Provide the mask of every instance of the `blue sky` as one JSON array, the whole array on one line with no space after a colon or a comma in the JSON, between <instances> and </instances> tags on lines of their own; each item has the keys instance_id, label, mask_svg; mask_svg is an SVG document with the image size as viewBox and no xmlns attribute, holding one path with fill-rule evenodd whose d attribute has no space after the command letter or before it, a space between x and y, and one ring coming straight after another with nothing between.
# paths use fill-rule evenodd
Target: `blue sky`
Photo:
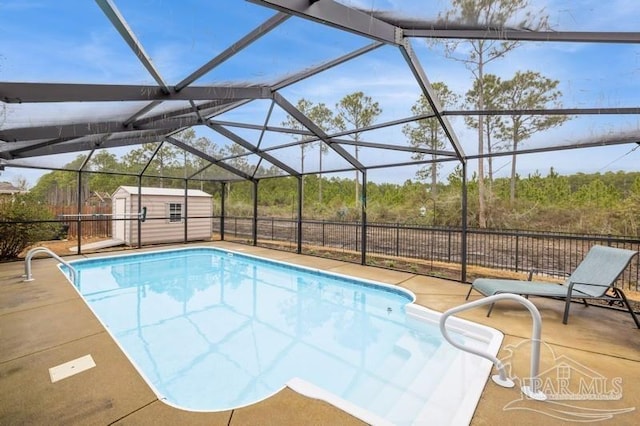
<instances>
[{"instance_id":1,"label":"blue sky","mask_svg":"<svg viewBox=\"0 0 640 426\"><path fill-rule=\"evenodd\" d=\"M0 0L0 81L77 82L88 83L153 84L153 80L94 2L77 0L59 1ZM116 5L169 85L176 83L275 13L271 10L245 1L224 1L114 0ZM569 108L634 107L640 105L640 46L628 44L560 43L524 43L507 57L488 64L486 71L508 79L517 71L531 70L560 81L559 87L563 94L562 106ZM369 44L370 40L297 18L291 18L262 39L196 82L200 85L250 81L271 82ZM301 97L333 107L344 95L360 90L378 101L383 111L378 121L393 120L407 115L421 92L396 47L383 47L351 62L284 89L281 93L294 104ZM559 31L636 31L640 15L640 1L613 1L531 0L532 10L545 10L553 29ZM551 165L562 173L638 170L640 150L633 150L637 145L622 145L606 148L573 150L518 158L518 171L522 176L537 170L546 173ZM551 146L623 131L638 131L640 119L632 115L619 117L602 115L577 117L561 127L535 136L525 143L525 147ZM431 82L442 81L462 96L471 86L471 75L462 63L445 58L441 47L415 38L412 44ZM14 127L56 121L86 120L87 104L9 106L3 126ZM432 20L449 7L449 1L375 0L342 0L344 4ZM255 102L223 118L263 124L268 103ZM460 119L452 118L452 124L467 154L477 152L475 135ZM367 140L380 143L407 144L399 126L367 134ZM131 108L111 104L92 109L92 119L103 119L114 113L126 116ZM372 172L381 179L402 181L414 177L414 168ZM24 175L34 185L38 173L8 168L0 178L8 181ZM380 151L363 149L361 156L369 165L381 161ZM509 173L508 157L496 159L495 165L505 175ZM276 110L269 124L280 125L285 113ZM283 160L298 161L287 157L298 153L291 151L280 154ZM310 157L306 167L315 167ZM398 162L409 158L398 154ZM327 158L325 166L331 164L332 158Z\"/></svg>"}]
</instances>

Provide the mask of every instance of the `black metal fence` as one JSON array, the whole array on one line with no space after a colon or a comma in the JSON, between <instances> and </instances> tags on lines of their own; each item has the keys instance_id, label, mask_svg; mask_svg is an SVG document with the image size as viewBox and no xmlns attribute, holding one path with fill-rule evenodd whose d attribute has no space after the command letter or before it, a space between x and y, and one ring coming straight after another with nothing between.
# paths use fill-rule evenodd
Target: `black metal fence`
<instances>
[{"instance_id":1,"label":"black metal fence","mask_svg":"<svg viewBox=\"0 0 640 426\"><path fill-rule=\"evenodd\" d=\"M462 243L463 233L461 229L395 224L367 223L366 264L457 279L461 278L463 260L467 263L466 280L470 281L477 276L509 276L518 273L524 274L533 268L545 270L550 277L562 277L561 272L570 272L579 264L591 246L597 244L636 250L640 250L640 238L630 238L607 235L583 235L543 232L513 231L502 231L479 229L468 229L466 259L462 258ZM302 225L301 253L360 263L362 247L362 224L358 222L346 222L303 220ZM253 219L244 217L225 217L224 239L290 251L297 251L297 220L257 218L256 242L253 241ZM640 281L640 256L636 256L620 278L618 285L637 291ZM220 231L220 220L214 218L214 231Z\"/></svg>"},{"instance_id":2,"label":"black metal fence","mask_svg":"<svg viewBox=\"0 0 640 426\"><path fill-rule=\"evenodd\" d=\"M465 280L469 282L478 277L515 277L520 273L522 277L532 268L550 271L546 275L559 278L563 277L562 273L574 270L591 247L597 244L640 251L640 238L605 235L581 235L561 233L518 231L503 231L480 229L468 229L466 237L467 251L463 253L463 229L384 223L367 223L365 253L363 258L362 222L303 220L300 247L301 253L352 262L382 267L397 270L461 280L465 266ZM250 217L224 217L224 230L220 229L223 222L221 216L212 216L213 239L222 238L238 242L294 252L298 251L298 221L289 219L259 218L255 221ZM623 273L618 282L622 288L638 291L640 284L640 256L636 256L629 267ZM59 221L1 222L9 227L21 223L64 223ZM104 219L84 218L82 222L100 220Z\"/></svg>"}]
</instances>

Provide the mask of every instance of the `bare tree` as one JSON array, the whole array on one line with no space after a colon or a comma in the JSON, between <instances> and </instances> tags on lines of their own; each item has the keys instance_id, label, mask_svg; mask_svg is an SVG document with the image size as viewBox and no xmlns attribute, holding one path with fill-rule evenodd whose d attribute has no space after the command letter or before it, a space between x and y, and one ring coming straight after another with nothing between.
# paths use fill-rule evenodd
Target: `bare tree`
<instances>
[{"instance_id":1,"label":"bare tree","mask_svg":"<svg viewBox=\"0 0 640 426\"><path fill-rule=\"evenodd\" d=\"M444 13L441 17L449 24L461 24L476 28L483 28L504 29L509 26L522 29L528 29L534 31L543 29L548 27L548 16L542 12L532 13L529 9L529 0L452 0L452 9ZM489 63L504 56L519 45L519 41L497 40L479 40L445 42L446 53L449 57L463 62L472 73L475 80L480 82L478 89L478 109L485 109L483 94L484 90L482 86L485 66ZM484 118L481 114L478 118L478 184L479 198L478 225L485 228L487 223L485 199L484 166ZM465 44L469 49L464 49Z\"/></svg>"},{"instance_id":2,"label":"bare tree","mask_svg":"<svg viewBox=\"0 0 640 426\"><path fill-rule=\"evenodd\" d=\"M517 72L512 79L502 83L500 93L501 103L507 109L514 111L530 109L542 109L560 106L559 101L561 93L557 88L559 81L547 78L536 72L527 71L525 72ZM499 127L498 137L502 140L511 142L513 151L511 165L510 190L510 202L512 206L515 199L516 168L517 150L520 143L529 138L532 134L560 125L570 118L569 116L545 115L511 114Z\"/></svg>"},{"instance_id":3,"label":"bare tree","mask_svg":"<svg viewBox=\"0 0 640 426\"><path fill-rule=\"evenodd\" d=\"M308 117L319 127L325 132L329 133L337 128L337 122L332 111L323 103L316 104L310 109ZM327 154L328 150L328 146L321 140L319 140L316 145L318 147L319 155L319 185L318 189L319 193L318 195L320 205L322 202L322 180L323 160L323 156Z\"/></svg>"},{"instance_id":4,"label":"bare tree","mask_svg":"<svg viewBox=\"0 0 640 426\"><path fill-rule=\"evenodd\" d=\"M405 125L402 130L409 140L410 144L415 147L430 149L434 151L431 155L432 162L421 167L416 173L416 177L420 180L426 181L429 177L431 184L431 197L435 200L437 193L438 163L434 160L438 159L435 150L443 149L446 145L446 136L442 127L437 120L433 118L417 120L416 122ZM450 90L445 83L439 82L434 82L432 86L442 106L445 107L455 104L458 100L459 96ZM411 109L412 115L432 114L434 111L425 96L421 95ZM423 160L428 154L417 152L412 155L412 159L417 160Z\"/></svg>"},{"instance_id":5,"label":"bare tree","mask_svg":"<svg viewBox=\"0 0 640 426\"><path fill-rule=\"evenodd\" d=\"M310 101L303 98L296 103L296 108L325 132L329 131L335 128L335 120L332 112L323 102L315 105ZM322 161L323 157L327 152L328 148L321 139L317 144L319 151L319 167L320 171L319 188L319 201L322 202ZM307 128L289 114L281 124L285 127L300 131L307 130ZM304 162L307 150L315 144L307 141L307 143L300 143L301 155L301 173L304 173ZM309 137L303 134L295 134L291 136L298 141L303 141Z\"/></svg>"},{"instance_id":6,"label":"bare tree","mask_svg":"<svg viewBox=\"0 0 640 426\"><path fill-rule=\"evenodd\" d=\"M360 139L361 132L356 130L371 125L374 121L382 112L378 102L374 102L371 97L365 96L363 92L358 91L347 95L340 100L336 105L337 112L336 122L336 127L342 130L346 130L346 123L351 124L356 131L349 135L355 142L355 158L358 160L359 147L357 143ZM358 173L356 170L355 183L355 205L359 205L359 190Z\"/></svg>"},{"instance_id":7,"label":"bare tree","mask_svg":"<svg viewBox=\"0 0 640 426\"><path fill-rule=\"evenodd\" d=\"M477 108L480 98L483 98L483 103L486 109L501 109L505 106L500 104L501 99L500 94L502 81L498 76L491 74L484 74L482 83L480 80L475 80L472 88L466 93L465 100L467 103ZM492 142L492 137L496 135L502 123L502 117L495 115L488 115L483 118L484 130L484 135L486 138L487 157L489 187L493 180L493 163L491 153L495 150L501 148L500 141L496 142ZM465 122L469 127L478 130L479 125L479 121L476 117L470 116L465 116ZM480 88L482 88L483 94L480 93Z\"/></svg>"}]
</instances>

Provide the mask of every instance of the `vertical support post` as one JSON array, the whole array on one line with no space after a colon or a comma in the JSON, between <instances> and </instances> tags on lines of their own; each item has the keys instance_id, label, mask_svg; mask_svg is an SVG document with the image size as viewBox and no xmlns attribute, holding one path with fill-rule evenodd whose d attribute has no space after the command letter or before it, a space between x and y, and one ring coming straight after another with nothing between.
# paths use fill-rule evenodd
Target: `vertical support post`
<instances>
[{"instance_id":1,"label":"vertical support post","mask_svg":"<svg viewBox=\"0 0 640 426\"><path fill-rule=\"evenodd\" d=\"M467 272L467 221L467 198L468 194L467 191L467 163L462 161L462 195L461 218L461 281L465 283Z\"/></svg>"},{"instance_id":2,"label":"vertical support post","mask_svg":"<svg viewBox=\"0 0 640 426\"><path fill-rule=\"evenodd\" d=\"M139 209L140 209L142 201L142 176L141 173L138 177L138 203ZM138 226L137 233L137 248L141 248L142 247L141 238L141 228L142 227ZM125 222L125 231L126 229L126 223L128 222Z\"/></svg>"},{"instance_id":3,"label":"vertical support post","mask_svg":"<svg viewBox=\"0 0 640 426\"><path fill-rule=\"evenodd\" d=\"M519 270L519 232L516 232L516 236L515 253L515 269L517 273Z\"/></svg>"},{"instance_id":4,"label":"vertical support post","mask_svg":"<svg viewBox=\"0 0 640 426\"><path fill-rule=\"evenodd\" d=\"M142 209L142 202L141 191L142 179L141 175L139 176L138 177L138 195L137 199L138 215L138 219L137 224L138 222L137 231L137 247L141 249L141 230L142 222L140 217L140 213Z\"/></svg>"},{"instance_id":5,"label":"vertical support post","mask_svg":"<svg viewBox=\"0 0 640 426\"><path fill-rule=\"evenodd\" d=\"M297 246L296 250L297 254L302 254L302 229L303 195L303 180L302 176L298 176L298 192L297 215Z\"/></svg>"},{"instance_id":6,"label":"vertical support post","mask_svg":"<svg viewBox=\"0 0 640 426\"><path fill-rule=\"evenodd\" d=\"M362 192L361 209L362 221L361 252L361 264L366 266L367 240L367 173L366 169L362 169Z\"/></svg>"},{"instance_id":7,"label":"vertical support post","mask_svg":"<svg viewBox=\"0 0 640 426\"><path fill-rule=\"evenodd\" d=\"M258 222L257 218L258 212L258 188L259 180L255 180L253 187L253 227L252 231L253 245L256 246L257 244L257 232Z\"/></svg>"},{"instance_id":8,"label":"vertical support post","mask_svg":"<svg viewBox=\"0 0 640 426\"><path fill-rule=\"evenodd\" d=\"M226 189L227 183L225 182L221 182L221 202L220 225L220 231L221 241L224 241L225 233L225 203Z\"/></svg>"},{"instance_id":9,"label":"vertical support post","mask_svg":"<svg viewBox=\"0 0 640 426\"><path fill-rule=\"evenodd\" d=\"M188 243L188 187L188 179L184 179L184 208L183 213L184 235L184 243Z\"/></svg>"},{"instance_id":10,"label":"vertical support post","mask_svg":"<svg viewBox=\"0 0 640 426\"><path fill-rule=\"evenodd\" d=\"M82 208L82 172L80 169L78 172L77 187L78 185L77 192L77 255L83 254L81 252L81 246L82 224L81 220Z\"/></svg>"}]
</instances>

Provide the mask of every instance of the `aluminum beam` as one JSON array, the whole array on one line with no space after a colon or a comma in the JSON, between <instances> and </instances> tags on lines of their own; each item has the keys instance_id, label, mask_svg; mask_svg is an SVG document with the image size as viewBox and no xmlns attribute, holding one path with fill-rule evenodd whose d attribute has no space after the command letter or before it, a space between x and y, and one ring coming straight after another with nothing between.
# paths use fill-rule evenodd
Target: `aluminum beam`
<instances>
[{"instance_id":1,"label":"aluminum beam","mask_svg":"<svg viewBox=\"0 0 640 426\"><path fill-rule=\"evenodd\" d=\"M112 24L132 50L136 56L153 77L160 87L160 89L163 93L168 94L169 90L166 84L153 64L149 56L145 51L133 32L130 28L125 20L113 3L109 0L96 0L96 2L105 14Z\"/></svg>"},{"instance_id":2,"label":"aluminum beam","mask_svg":"<svg viewBox=\"0 0 640 426\"><path fill-rule=\"evenodd\" d=\"M125 120L123 124L126 126L128 126L134 122L137 118L149 112L162 103L162 101L152 101L152 102L148 104Z\"/></svg>"},{"instance_id":3,"label":"aluminum beam","mask_svg":"<svg viewBox=\"0 0 640 426\"><path fill-rule=\"evenodd\" d=\"M352 140L331 138L333 141L342 145L356 145L362 147L407 152L426 154L453 157L457 158L457 153L449 151L428 149L410 146L386 144L362 141L356 142Z\"/></svg>"},{"instance_id":4,"label":"aluminum beam","mask_svg":"<svg viewBox=\"0 0 640 426\"><path fill-rule=\"evenodd\" d=\"M256 143L256 148L259 149L265 134L267 126L273 112L274 107L275 103L273 100L270 104L270 106L264 121L263 124L258 141L257 145Z\"/></svg>"},{"instance_id":5,"label":"aluminum beam","mask_svg":"<svg viewBox=\"0 0 640 426\"><path fill-rule=\"evenodd\" d=\"M2 151L2 155L6 156L8 155L12 157L19 157L22 152L29 151L53 145L70 141L77 138L66 137L68 138L58 138L52 139L33 141L26 141L12 142L4 146L9 148Z\"/></svg>"},{"instance_id":6,"label":"aluminum beam","mask_svg":"<svg viewBox=\"0 0 640 426\"><path fill-rule=\"evenodd\" d=\"M323 130L307 117L292 104L278 93L274 93L274 101L290 115L313 133L324 142L332 149L357 169L361 171L365 169L364 165L360 162L342 147L334 143Z\"/></svg>"},{"instance_id":7,"label":"aluminum beam","mask_svg":"<svg viewBox=\"0 0 640 426\"><path fill-rule=\"evenodd\" d=\"M303 71L288 77L281 81L275 84L271 87L272 91L276 91L298 82L312 76L325 71L336 66L360 56L376 49L384 45L384 43L378 42L373 43L351 52L333 60L326 62L308 70Z\"/></svg>"},{"instance_id":8,"label":"aluminum beam","mask_svg":"<svg viewBox=\"0 0 640 426\"><path fill-rule=\"evenodd\" d=\"M330 139L337 145L347 145L354 146L356 145L366 147L399 151L441 155L457 159L457 155L455 152L443 151L436 151L429 149L378 143L359 140L357 143L351 139L343 139L331 137ZM263 152L277 151L278 150L297 146L304 144L309 143L309 139L304 141L298 141L280 144L281 145L275 145L264 149ZM316 138L313 141L321 140Z\"/></svg>"},{"instance_id":9,"label":"aluminum beam","mask_svg":"<svg viewBox=\"0 0 640 426\"><path fill-rule=\"evenodd\" d=\"M121 122L101 122L91 123L91 122L60 125L55 125L10 129L0 130L0 138L9 142L15 142L29 140L51 139L58 138L78 138L82 136L137 131L166 129L166 133L173 129L192 126L198 124L197 117L184 117L173 119L160 121L156 121L148 125L134 127L130 126L126 126Z\"/></svg>"},{"instance_id":10,"label":"aluminum beam","mask_svg":"<svg viewBox=\"0 0 640 426\"><path fill-rule=\"evenodd\" d=\"M271 99L271 88L267 86L209 86L187 87L178 92L169 87L169 94L155 86L137 85L70 84L58 83L29 83L1 82L0 87L0 99L7 103L78 102L142 101L185 101L189 100L200 101L244 99Z\"/></svg>"},{"instance_id":11,"label":"aluminum beam","mask_svg":"<svg viewBox=\"0 0 640 426\"><path fill-rule=\"evenodd\" d=\"M496 109L484 110L447 110L442 112L443 115L452 116L475 116L482 115L486 116L493 115L503 115L507 116L514 115L635 115L640 114L640 108L636 107L614 107L610 108L569 108L531 109L509 110L500 110Z\"/></svg>"},{"instance_id":12,"label":"aluminum beam","mask_svg":"<svg viewBox=\"0 0 640 426\"><path fill-rule=\"evenodd\" d=\"M193 108L191 107L186 107L163 112L155 115L142 118L140 118L131 123L132 127L141 126L158 121L162 121L169 118L176 117L187 116L193 113ZM207 102L196 105L201 114L205 111L213 109L216 113L220 107L224 107L231 104L235 101L224 101L216 100L218 101Z\"/></svg>"},{"instance_id":13,"label":"aluminum beam","mask_svg":"<svg viewBox=\"0 0 640 426\"><path fill-rule=\"evenodd\" d=\"M446 117L442 115L442 109L436 93L429 81L419 61L412 48L408 39L406 39L399 47L402 54L410 68L422 90L422 91L435 114L436 119L439 121L446 135L457 154L460 161L464 162L464 151L450 123Z\"/></svg>"},{"instance_id":14,"label":"aluminum beam","mask_svg":"<svg viewBox=\"0 0 640 426\"><path fill-rule=\"evenodd\" d=\"M221 168L235 175L243 178L247 180L253 181L254 180L251 176L244 172L235 168L220 160L213 157L208 154L203 152L198 149L179 140L175 138L171 137L166 137L166 141L192 154L204 159Z\"/></svg>"},{"instance_id":15,"label":"aluminum beam","mask_svg":"<svg viewBox=\"0 0 640 426\"><path fill-rule=\"evenodd\" d=\"M148 143L157 142L163 138L166 131L159 135L151 135L135 136L109 139L96 146L96 141L81 140L77 141L71 141L63 143L52 144L32 150L23 150L17 158L24 158L56 154L71 153L90 150L97 148L113 148L136 145L140 145L144 143Z\"/></svg>"},{"instance_id":16,"label":"aluminum beam","mask_svg":"<svg viewBox=\"0 0 640 426\"><path fill-rule=\"evenodd\" d=\"M210 123L230 127L241 128L255 130L262 130L263 126L258 124L245 123L241 122L228 121L216 120L210 120ZM283 127L273 126L264 126L264 129L267 131L277 132L281 133L302 135L313 136L313 133L307 130L301 130L291 129Z\"/></svg>"},{"instance_id":17,"label":"aluminum beam","mask_svg":"<svg viewBox=\"0 0 640 426\"><path fill-rule=\"evenodd\" d=\"M243 37L238 41L230 46L218 55L180 82L175 86L175 90L179 91L192 83L231 57L236 54L267 33L288 19L289 15L282 13L277 13L269 19Z\"/></svg>"},{"instance_id":18,"label":"aluminum beam","mask_svg":"<svg viewBox=\"0 0 640 426\"><path fill-rule=\"evenodd\" d=\"M420 29L413 27L404 29L403 33L405 37L448 39L483 40L528 41L559 42L609 43L640 43L640 33L636 32L574 32L552 31L532 31L488 28L484 29L442 29L424 28Z\"/></svg>"},{"instance_id":19,"label":"aluminum beam","mask_svg":"<svg viewBox=\"0 0 640 426\"><path fill-rule=\"evenodd\" d=\"M223 136L271 163L293 176L298 176L301 174L286 164L274 157L258 149L254 145L227 129L219 125L208 123L206 123L208 127L217 132Z\"/></svg>"},{"instance_id":20,"label":"aluminum beam","mask_svg":"<svg viewBox=\"0 0 640 426\"><path fill-rule=\"evenodd\" d=\"M337 137L349 135L356 132L364 132L412 122L425 119L434 118L435 114L432 113L428 114L422 114L401 119L378 123L356 129L352 129L334 133L328 135L329 138L334 139ZM274 126L267 126L265 130L283 133L305 135L306 135L311 137L298 142L301 143L305 143L317 141L319 138L314 136L313 133L307 130L298 130ZM257 130L261 130L262 126L248 123L213 120L210 122L227 126ZM447 115L447 111L443 111L443 115Z\"/></svg>"},{"instance_id":21,"label":"aluminum beam","mask_svg":"<svg viewBox=\"0 0 640 426\"><path fill-rule=\"evenodd\" d=\"M467 158L471 160L481 158L490 158L515 155L533 154L545 152L550 152L574 149L589 148L608 146L631 144L640 144L640 133L634 135L622 134L619 138L608 134L606 137L598 138L592 138L588 141L571 143L562 145L557 145L549 147L543 147L524 149L520 149L516 151L504 151L494 152L490 154L476 155L469 155Z\"/></svg>"},{"instance_id":22,"label":"aluminum beam","mask_svg":"<svg viewBox=\"0 0 640 426\"><path fill-rule=\"evenodd\" d=\"M359 10L344 5L332 0L311 1L307 0L249 0L249 1L306 19L330 26L389 44L398 44L398 36L399 28Z\"/></svg>"}]
</instances>

